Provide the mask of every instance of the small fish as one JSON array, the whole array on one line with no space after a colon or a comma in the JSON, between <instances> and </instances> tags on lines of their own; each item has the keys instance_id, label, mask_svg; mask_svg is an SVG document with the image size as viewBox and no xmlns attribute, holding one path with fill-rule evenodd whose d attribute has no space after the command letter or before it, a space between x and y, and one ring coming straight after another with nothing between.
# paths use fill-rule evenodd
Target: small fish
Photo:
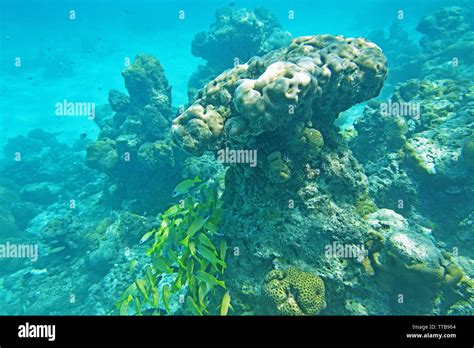
<instances>
[{"instance_id":1,"label":"small fish","mask_svg":"<svg viewBox=\"0 0 474 348\"><path fill-rule=\"evenodd\" d=\"M4 36L5 41L6 40L10 40L11 38L8 36Z\"/></svg>"},{"instance_id":2,"label":"small fish","mask_svg":"<svg viewBox=\"0 0 474 348\"><path fill-rule=\"evenodd\" d=\"M195 186L196 183L203 182L198 177L197 175L194 179L188 179L183 181L176 186L173 192L173 193L172 197L176 197L184 194L188 192L191 188Z\"/></svg>"},{"instance_id":3,"label":"small fish","mask_svg":"<svg viewBox=\"0 0 474 348\"><path fill-rule=\"evenodd\" d=\"M123 9L123 11L124 13L129 14L129 11L127 9Z\"/></svg>"},{"instance_id":4,"label":"small fish","mask_svg":"<svg viewBox=\"0 0 474 348\"><path fill-rule=\"evenodd\" d=\"M462 192L462 190L459 186L451 185L452 186L448 186L445 190L446 193L451 194L458 194Z\"/></svg>"},{"instance_id":5,"label":"small fish","mask_svg":"<svg viewBox=\"0 0 474 348\"><path fill-rule=\"evenodd\" d=\"M231 300L231 297L229 292L227 291L223 296L221 304L220 313L221 316L226 316L228 312Z\"/></svg>"},{"instance_id":6,"label":"small fish","mask_svg":"<svg viewBox=\"0 0 474 348\"><path fill-rule=\"evenodd\" d=\"M44 269L33 269L28 273L34 276L38 275L47 274L47 272L48 272L46 268L42 268Z\"/></svg>"},{"instance_id":7,"label":"small fish","mask_svg":"<svg viewBox=\"0 0 474 348\"><path fill-rule=\"evenodd\" d=\"M49 254L53 254L58 253L66 249L64 246L60 246L62 247L57 247L50 250L49 253Z\"/></svg>"},{"instance_id":8,"label":"small fish","mask_svg":"<svg viewBox=\"0 0 474 348\"><path fill-rule=\"evenodd\" d=\"M83 139L87 137L87 133L81 133L79 137L81 139Z\"/></svg>"},{"instance_id":9,"label":"small fish","mask_svg":"<svg viewBox=\"0 0 474 348\"><path fill-rule=\"evenodd\" d=\"M236 5L236 3L235 2L231 2L227 5L230 7L232 7Z\"/></svg>"}]
</instances>

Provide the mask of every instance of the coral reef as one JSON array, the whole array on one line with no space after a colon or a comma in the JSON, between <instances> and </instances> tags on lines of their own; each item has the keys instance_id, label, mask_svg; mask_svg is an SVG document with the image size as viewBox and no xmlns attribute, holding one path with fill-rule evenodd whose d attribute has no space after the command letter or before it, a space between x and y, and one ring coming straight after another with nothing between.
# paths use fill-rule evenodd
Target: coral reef
<instances>
[{"instance_id":1,"label":"coral reef","mask_svg":"<svg viewBox=\"0 0 474 348\"><path fill-rule=\"evenodd\" d=\"M206 65L200 65L189 81L188 88L189 101L193 101L198 90L224 70L246 61L254 56L261 55L288 44L291 39L291 34L282 30L275 16L265 8L257 8L253 11L245 8L238 9L229 7L217 9L215 16L216 21L210 27L209 31L197 33L192 42L192 54L207 61Z\"/></svg>"},{"instance_id":2,"label":"coral reef","mask_svg":"<svg viewBox=\"0 0 474 348\"><path fill-rule=\"evenodd\" d=\"M468 82L449 80L411 80L397 86L390 99L383 103L372 103L367 106L362 117L356 120L355 127L358 135L350 141L350 145L356 158L363 164L369 180L369 190L377 205L397 211L432 229L436 225L435 234L452 247L458 246L464 255L471 253L470 249L458 245L457 235L458 225L474 208L473 201L466 198L474 192L470 148L472 141L472 130L474 126L472 115L473 88ZM386 111L388 104L392 105L391 113Z\"/></svg>"},{"instance_id":3,"label":"coral reef","mask_svg":"<svg viewBox=\"0 0 474 348\"><path fill-rule=\"evenodd\" d=\"M272 270L266 275L264 283L262 287L264 293L270 300L277 313L284 315L317 315L326 307L325 298L325 292L324 283L320 277L311 273L304 272L295 268L290 268L286 270Z\"/></svg>"},{"instance_id":4,"label":"coral reef","mask_svg":"<svg viewBox=\"0 0 474 348\"><path fill-rule=\"evenodd\" d=\"M390 73L387 79L387 83L392 84L412 78L418 78L423 61L420 53L420 49L416 43L411 40L408 33L405 29L400 20L393 21L388 30L388 35L382 30L377 30L368 34L367 38L376 43L381 47L388 61L388 66L390 70Z\"/></svg>"},{"instance_id":5,"label":"coral reef","mask_svg":"<svg viewBox=\"0 0 474 348\"><path fill-rule=\"evenodd\" d=\"M113 113L105 109L98 113L94 120L100 128L99 138L87 146L86 165L105 173L109 176L113 186L108 192L111 205L116 208L125 207L140 213L149 213L160 210L168 204L171 191L180 178L174 174L181 169L186 155L170 141L169 129L171 112L171 89L164 74L164 70L157 58L146 54L139 54L132 65L125 68L122 73L129 96L115 90L109 91L109 102ZM148 188L143 187L143 177L147 178L149 184Z\"/></svg>"},{"instance_id":6,"label":"coral reef","mask_svg":"<svg viewBox=\"0 0 474 348\"><path fill-rule=\"evenodd\" d=\"M121 71L127 93L112 88L108 95L108 104L96 107L93 119L100 133L93 141L85 133L69 145L59 142L54 134L37 128L7 140L0 164L0 243L29 243L38 247L38 258L5 258L0 269L0 295L3 315L112 315L118 312L123 315L228 315L473 315L474 301L474 103L473 6L441 8L418 21L419 47L401 20L394 21L387 30L371 32L367 39L328 35L305 36L292 39L267 9L238 9L232 4L216 11L214 24L193 38L191 54L204 60L188 82L189 105L172 107L171 88L159 59L143 53ZM68 57L55 73L50 62L44 66L48 77L71 75L73 62Z\"/></svg>"},{"instance_id":7,"label":"coral reef","mask_svg":"<svg viewBox=\"0 0 474 348\"><path fill-rule=\"evenodd\" d=\"M420 43L424 55L421 59L423 63L421 71L422 77L435 79L444 78L469 78L474 76L473 61L474 63L474 38L473 34L474 24L472 20L474 15L472 6L458 7L457 5L440 9L421 19L416 29L423 34Z\"/></svg>"},{"instance_id":8,"label":"coral reef","mask_svg":"<svg viewBox=\"0 0 474 348\"><path fill-rule=\"evenodd\" d=\"M250 307L255 314L266 312L261 302L260 285L276 260L291 260L292 266L310 270L316 268L327 284L326 299L330 305L328 311L345 312L344 298L356 297L356 291L347 290L345 276L347 267L353 267L354 261L340 262L337 256L325 254L324 248L334 241L343 244L362 244L367 229L365 220L355 212L354 203L367 195L367 179L332 123L341 111L377 95L382 87L387 71L383 54L375 44L361 38L351 39L338 36L323 35L297 38L287 47L249 61L224 72L206 85L198 94L195 102L173 121L172 131L173 139L188 152L197 155L226 148L235 149L256 149L259 161L255 167L244 164L227 166L224 195L225 217L225 233L231 246L239 252L229 259L226 280L235 300L244 313ZM366 307L381 313L385 310L369 300ZM379 290L371 288L375 299L384 296ZM247 292L248 286L255 287L256 291ZM355 284L350 287L356 289L362 285Z\"/></svg>"},{"instance_id":9,"label":"coral reef","mask_svg":"<svg viewBox=\"0 0 474 348\"><path fill-rule=\"evenodd\" d=\"M369 248L369 262L374 269L377 282L389 293L402 294L409 304L409 310L403 306L393 310L407 314L414 310L419 313L443 312L441 306L449 307L460 299L466 299L474 303L474 297L467 295L468 291L472 291L472 285L463 271L454 261L451 255L440 251L433 238L431 231L421 226L409 222L399 214L387 209L381 209L368 216L369 224L379 236L381 243L372 244ZM436 299L441 297L445 300L436 304Z\"/></svg>"}]
</instances>

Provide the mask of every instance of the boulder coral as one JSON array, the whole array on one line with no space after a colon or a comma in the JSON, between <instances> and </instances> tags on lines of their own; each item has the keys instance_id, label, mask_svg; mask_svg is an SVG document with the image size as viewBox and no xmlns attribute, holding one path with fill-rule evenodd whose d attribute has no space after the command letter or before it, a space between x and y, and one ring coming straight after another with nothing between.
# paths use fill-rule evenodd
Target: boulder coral
<instances>
[{"instance_id":1,"label":"boulder coral","mask_svg":"<svg viewBox=\"0 0 474 348\"><path fill-rule=\"evenodd\" d=\"M340 36L320 35L296 38L288 47L270 53L260 58L256 58L225 72L206 85L192 106L173 121L172 132L175 141L191 154L200 155L206 150L214 150L225 142L233 144L248 144L261 134L285 128L290 129L301 122L309 122L314 116L316 124L321 117L327 116L334 120L338 113L357 103L371 98L379 93L387 73L386 62L381 50L374 44L361 38L350 39ZM224 124L224 129L215 127L215 123Z\"/></svg>"},{"instance_id":2,"label":"boulder coral","mask_svg":"<svg viewBox=\"0 0 474 348\"><path fill-rule=\"evenodd\" d=\"M264 293L270 301L275 312L282 315L317 315L326 307L325 296L325 288L323 280L315 274L302 271L296 268L290 268L286 270L272 270L266 275L264 283L262 287Z\"/></svg>"},{"instance_id":3,"label":"boulder coral","mask_svg":"<svg viewBox=\"0 0 474 348\"><path fill-rule=\"evenodd\" d=\"M462 298L467 295L468 289L473 287L462 269L454 260L451 254L441 251L437 246L431 232L421 226L409 222L400 215L388 209L381 209L368 216L369 224L374 231L374 235L379 237L378 242L369 245L368 256L368 262L375 271L375 278L382 288L389 293L401 294L423 294L423 300L418 300L416 295L409 296L414 306L418 306L417 311L422 312L429 308L436 297L444 296L448 307L453 299L452 293L458 291L455 297Z\"/></svg>"}]
</instances>

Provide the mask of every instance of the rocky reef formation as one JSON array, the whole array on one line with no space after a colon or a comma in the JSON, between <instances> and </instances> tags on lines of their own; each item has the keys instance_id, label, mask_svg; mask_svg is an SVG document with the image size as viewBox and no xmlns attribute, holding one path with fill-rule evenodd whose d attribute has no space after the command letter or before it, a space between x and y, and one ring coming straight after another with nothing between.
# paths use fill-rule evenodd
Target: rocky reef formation
<instances>
[{"instance_id":1,"label":"rocky reef formation","mask_svg":"<svg viewBox=\"0 0 474 348\"><path fill-rule=\"evenodd\" d=\"M364 265L375 277L380 285L391 291L410 295L409 306L417 313L442 313L472 315L474 296L472 279L474 272L471 260L473 256L472 220L474 204L472 197L474 190L472 158L474 101L472 84L468 78L473 76L472 35L472 6L443 8L421 19L416 30L423 34L420 41L421 52L403 60L392 54L396 73L400 70L403 79L385 99L371 100L354 124L355 134L349 134L351 148L359 163L363 165L369 184L369 195L378 207L388 208L377 211L368 216L375 239L368 243L369 255ZM385 45L397 41L391 34ZM400 313L408 314L407 308L399 306ZM417 294L424 294L421 299Z\"/></svg>"},{"instance_id":2,"label":"rocky reef formation","mask_svg":"<svg viewBox=\"0 0 474 348\"><path fill-rule=\"evenodd\" d=\"M131 255L144 255L144 247L137 244L143 234L156 225L155 218L140 216L127 211L112 211L106 203L109 180L107 176L84 165L84 151L75 150L77 142L72 147L56 140L56 135L39 129L34 129L25 135L8 139L4 149L5 158L0 161L0 244L14 246L34 246L38 247L35 259L24 257L2 257L0 272L0 295L3 300L2 314L7 315L95 315L114 314L114 302L129 280L128 270Z\"/></svg>"},{"instance_id":3,"label":"rocky reef formation","mask_svg":"<svg viewBox=\"0 0 474 348\"><path fill-rule=\"evenodd\" d=\"M239 9L228 7L217 9L215 16L216 21L210 27L209 31L197 33L192 42L192 55L205 59L208 63L199 66L197 71L191 76L188 86L188 93L191 103L200 89L224 70L246 61L254 56L261 55L288 44L291 39L291 34L283 31L275 16L268 10L264 8L258 8L251 10L243 8Z\"/></svg>"},{"instance_id":4,"label":"rocky reef formation","mask_svg":"<svg viewBox=\"0 0 474 348\"><path fill-rule=\"evenodd\" d=\"M321 277L326 285L327 314L346 312L345 299L351 298L349 288L357 288L353 278L347 276L362 266L354 259L338 258L335 254L325 253L325 247L335 243L358 245L363 244L367 231L366 223L356 211L371 205L367 193L367 178L332 124L338 114L355 104L376 96L382 87L387 71L383 54L375 44L360 38L351 39L339 36L322 35L297 38L287 47L256 58L223 73L204 87L197 96L195 103L173 121L172 134L176 142L191 154L200 155L209 150L215 152L223 148L257 150L259 164L253 168L244 164L228 166L224 196L226 212L224 230L235 255L229 257L226 277L241 312L251 311L257 313L268 312L263 308L261 287L267 274L275 267L283 270L291 266ZM316 314L323 305L306 312Z\"/></svg>"},{"instance_id":5,"label":"rocky reef formation","mask_svg":"<svg viewBox=\"0 0 474 348\"><path fill-rule=\"evenodd\" d=\"M464 7L453 6L442 8L422 18L417 26L416 30L422 34L420 41L421 53L416 59L420 62L420 66L419 75L414 77L434 80L439 79L472 79L474 76L474 56L473 52L474 44L474 25L472 19L474 15L474 8L471 4Z\"/></svg>"},{"instance_id":6,"label":"rocky reef formation","mask_svg":"<svg viewBox=\"0 0 474 348\"><path fill-rule=\"evenodd\" d=\"M181 171L185 155L181 150L172 144L169 133L172 112L171 105L171 89L165 76L163 67L157 59L149 55L142 54L137 56L133 64L124 69L122 73L129 96L115 89L109 92L109 101L112 112L103 109L97 112L95 121L100 128L99 138L87 146L86 165L107 174L113 182L108 191L113 208L127 207L139 213L158 211L168 204L173 189L180 178L175 173ZM143 184L145 177L147 182L146 188Z\"/></svg>"},{"instance_id":7,"label":"rocky reef formation","mask_svg":"<svg viewBox=\"0 0 474 348\"><path fill-rule=\"evenodd\" d=\"M374 275L375 280L387 293L392 294L393 305L393 312L401 314L419 313L428 314L466 314L472 306L474 299L474 285L472 281L458 264L459 259L444 251L436 243L430 230L413 222L410 222L392 210L381 209L367 216L371 231L371 238L367 241L368 255L364 263L367 270ZM464 308L461 312L458 308ZM466 303L470 304L465 308ZM401 306L397 304L407 304Z\"/></svg>"},{"instance_id":8,"label":"rocky reef formation","mask_svg":"<svg viewBox=\"0 0 474 348\"><path fill-rule=\"evenodd\" d=\"M453 6L443 8L421 19L417 27L417 31L423 34L420 43L424 56L420 59L424 60L421 72L422 77L435 79L444 78L469 77L472 79L474 75L473 62L474 64L474 22L472 19L474 15L474 8L471 4L464 7Z\"/></svg>"},{"instance_id":9,"label":"rocky reef formation","mask_svg":"<svg viewBox=\"0 0 474 348\"><path fill-rule=\"evenodd\" d=\"M474 25L472 19L474 15L474 9L471 4L465 4L464 7L454 6L442 8L422 18L415 29L422 35L418 45L412 40L402 24L402 20L395 20L389 28L387 36L383 30L377 30L369 33L368 38L378 44L383 50L387 58L390 72L387 82L392 85L412 79L470 79L474 78L474 70L473 66L474 60Z\"/></svg>"},{"instance_id":10,"label":"rocky reef formation","mask_svg":"<svg viewBox=\"0 0 474 348\"><path fill-rule=\"evenodd\" d=\"M467 237L461 232L458 236L459 224L472 213L474 206L471 196L474 189L472 174L472 154L474 89L469 83L456 80L411 80L398 86L392 96L387 102L370 102L363 115L354 125L358 135L351 140L351 147L359 162L363 164L369 179L370 192L377 205L392 209L409 217L421 220L452 248L457 246L461 253L472 256L472 238Z\"/></svg>"},{"instance_id":11,"label":"rocky reef formation","mask_svg":"<svg viewBox=\"0 0 474 348\"><path fill-rule=\"evenodd\" d=\"M423 63L419 46L415 42L411 40L408 33L402 24L400 20L396 20L389 26L387 35L383 30L376 30L368 34L367 38L379 45L387 58L390 73L387 79L387 83L392 84L412 78L418 77Z\"/></svg>"}]
</instances>

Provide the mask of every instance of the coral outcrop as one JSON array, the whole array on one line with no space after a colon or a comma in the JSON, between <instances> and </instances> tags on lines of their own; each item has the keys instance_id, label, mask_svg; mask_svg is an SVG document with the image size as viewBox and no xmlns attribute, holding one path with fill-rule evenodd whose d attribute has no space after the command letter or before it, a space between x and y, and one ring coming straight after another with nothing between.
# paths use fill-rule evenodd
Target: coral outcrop
<instances>
[{"instance_id":1,"label":"coral outcrop","mask_svg":"<svg viewBox=\"0 0 474 348\"><path fill-rule=\"evenodd\" d=\"M474 210L474 203L469 198L474 187L472 176L472 157L471 150L473 122L473 88L467 81L441 80L412 80L398 85L390 99L381 103L370 103L366 108L363 116L356 121L355 128L358 134L350 143L355 156L363 164L369 179L370 192L377 205L395 210L431 228L436 227L434 233L441 239L448 242L451 247L458 247L463 254L468 255L471 251L464 243L458 244L458 224Z\"/></svg>"},{"instance_id":2,"label":"coral outcrop","mask_svg":"<svg viewBox=\"0 0 474 348\"><path fill-rule=\"evenodd\" d=\"M385 57L375 44L362 38L345 38L341 36L320 35L295 38L289 46L252 59L246 63L224 72L206 85L198 94L194 103L173 121L172 134L176 143L194 155L201 155L207 151L215 152L224 148L257 150L258 164L254 167L244 163L228 165L224 192L225 212L225 234L236 253L228 259L227 282L242 312L249 307L256 313L263 313L260 285L275 263L281 262L319 274L326 285L328 311L344 312L344 297L351 297L345 290L345 268L357 267L354 259L342 261L336 254L325 253L325 247L332 243L351 244L362 244L367 230L366 222L355 211L355 203L367 196L367 180L361 168L334 127L333 122L340 112L379 93L387 73ZM323 307L305 309L300 307L300 311L315 314ZM249 287L257 290L249 292Z\"/></svg>"},{"instance_id":3,"label":"coral outcrop","mask_svg":"<svg viewBox=\"0 0 474 348\"><path fill-rule=\"evenodd\" d=\"M423 34L420 43L424 56L421 58L423 62L421 73L423 77L436 79L445 78L465 78L474 76L474 71L473 67L474 59L474 24L472 19L474 15L474 10L471 6L467 5L464 7L454 6L442 8L421 19L417 27L417 31Z\"/></svg>"},{"instance_id":4,"label":"coral outcrop","mask_svg":"<svg viewBox=\"0 0 474 348\"><path fill-rule=\"evenodd\" d=\"M197 33L192 42L192 54L197 57L201 57L208 62L204 65L200 65L197 71L190 77L188 94L190 101L194 100L196 93L207 83L224 70L246 61L252 57L260 55L287 45L291 39L291 34L283 30L274 15L268 10L264 8L257 8L253 10L243 8L239 9L228 7L217 9L215 16L216 21L210 26L209 31Z\"/></svg>"},{"instance_id":5,"label":"coral outcrop","mask_svg":"<svg viewBox=\"0 0 474 348\"><path fill-rule=\"evenodd\" d=\"M295 38L288 48L275 51L261 58L256 58L223 73L206 85L198 95L198 99L182 114L173 121L172 133L174 138L185 150L199 156L206 150L213 150L225 144L234 145L247 145L255 143L257 136L287 127L304 137L309 133L302 127L314 116L321 123L330 124L340 112L359 102L366 100L378 94L387 72L385 64L385 59L375 44L362 39L350 39L325 35L321 36ZM338 98L334 95L337 90Z\"/></svg>"},{"instance_id":6,"label":"coral outcrop","mask_svg":"<svg viewBox=\"0 0 474 348\"><path fill-rule=\"evenodd\" d=\"M460 300L467 300L474 304L474 298L468 294L473 290L472 280L471 282L450 254L442 251L436 243L430 230L414 223L410 223L400 215L388 209L381 209L369 215L368 220L371 227L379 237L380 243L370 244L368 256L371 264L374 268L376 281L388 292L398 296L403 295L402 303L408 302L409 306L394 306L394 310L405 315L414 311L418 313L429 313L433 310L442 312ZM436 302L440 297L444 300Z\"/></svg>"},{"instance_id":7,"label":"coral outcrop","mask_svg":"<svg viewBox=\"0 0 474 348\"><path fill-rule=\"evenodd\" d=\"M86 165L105 173L110 177L113 187L108 191L110 204L116 208L125 206L139 213L158 211L168 204L172 190L180 178L174 174L181 169L186 155L171 142L169 128L171 121L171 89L165 76L163 68L158 60L151 55L139 54L131 65L125 68L122 73L129 96L114 89L109 92L109 101L112 112L106 110L98 111L95 120L100 129L99 139L87 146ZM143 177L146 177L149 184L147 188L143 187Z\"/></svg>"}]
</instances>

